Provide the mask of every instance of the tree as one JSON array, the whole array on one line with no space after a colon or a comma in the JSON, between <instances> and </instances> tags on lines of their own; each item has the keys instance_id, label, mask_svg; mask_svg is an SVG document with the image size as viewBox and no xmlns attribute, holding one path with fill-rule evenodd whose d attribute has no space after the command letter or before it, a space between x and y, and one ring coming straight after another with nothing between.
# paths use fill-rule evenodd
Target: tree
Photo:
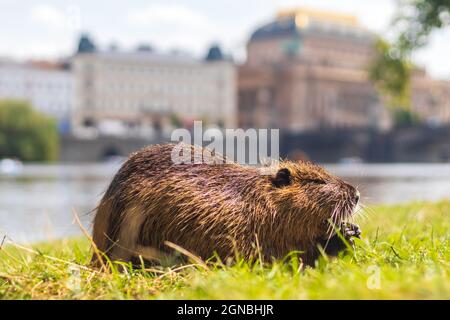
<instances>
[{"instance_id":1,"label":"tree","mask_svg":"<svg viewBox=\"0 0 450 320\"><path fill-rule=\"evenodd\" d=\"M435 29L439 29L450 25L450 0L398 0L399 8L397 17L394 21L394 25L401 30L396 42L396 45L401 52L405 55L409 54L414 50L427 44L430 33Z\"/></svg>"},{"instance_id":2,"label":"tree","mask_svg":"<svg viewBox=\"0 0 450 320\"><path fill-rule=\"evenodd\" d=\"M170 116L170 122L174 127L179 128L183 126L182 121L179 116L175 113L171 113Z\"/></svg>"},{"instance_id":3,"label":"tree","mask_svg":"<svg viewBox=\"0 0 450 320\"><path fill-rule=\"evenodd\" d=\"M388 103L391 107L407 110L410 104L410 84L411 72L413 68L411 61L411 55L414 50L423 46L426 44L430 34L434 29L442 28L450 25L450 0L398 0L399 7L396 19L394 21L394 25L399 31L397 38L391 43L381 39L375 44L376 54L369 70L369 77L381 95L387 99Z\"/></svg>"},{"instance_id":4,"label":"tree","mask_svg":"<svg viewBox=\"0 0 450 320\"><path fill-rule=\"evenodd\" d=\"M393 115L395 126L398 128L410 127L418 125L421 121L420 117L414 112L410 110L402 109L394 109L393 111Z\"/></svg>"},{"instance_id":5,"label":"tree","mask_svg":"<svg viewBox=\"0 0 450 320\"><path fill-rule=\"evenodd\" d=\"M376 51L376 55L371 64L369 71L369 77L379 92L387 101L388 106L394 108L401 108L405 109L409 108L410 102L410 77L412 69L412 64L406 59L402 59L394 49L391 44L380 38L377 41L375 45Z\"/></svg>"},{"instance_id":6,"label":"tree","mask_svg":"<svg viewBox=\"0 0 450 320\"><path fill-rule=\"evenodd\" d=\"M57 127L55 121L40 113L33 110L29 104L23 101L11 100L4 100L0 102L0 158L8 157L11 158L18 158L24 161L51 161L56 159L58 154L59 141Z\"/></svg>"}]
</instances>

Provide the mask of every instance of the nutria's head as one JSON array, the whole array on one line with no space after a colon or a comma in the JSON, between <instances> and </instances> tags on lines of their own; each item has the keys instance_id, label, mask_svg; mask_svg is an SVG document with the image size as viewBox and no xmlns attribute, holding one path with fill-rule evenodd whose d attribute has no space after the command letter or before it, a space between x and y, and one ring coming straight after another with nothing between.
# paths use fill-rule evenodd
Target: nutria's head
<instances>
[{"instance_id":1,"label":"nutria's head","mask_svg":"<svg viewBox=\"0 0 450 320\"><path fill-rule=\"evenodd\" d=\"M339 178L329 173L321 167L307 162L282 162L270 179L273 186L273 193L280 211L289 215L289 219L294 229L299 228L308 231L310 240L319 236L325 236L330 230L330 221L335 225L337 225L353 216L356 210L360 195L356 188L345 182Z\"/></svg>"}]
</instances>

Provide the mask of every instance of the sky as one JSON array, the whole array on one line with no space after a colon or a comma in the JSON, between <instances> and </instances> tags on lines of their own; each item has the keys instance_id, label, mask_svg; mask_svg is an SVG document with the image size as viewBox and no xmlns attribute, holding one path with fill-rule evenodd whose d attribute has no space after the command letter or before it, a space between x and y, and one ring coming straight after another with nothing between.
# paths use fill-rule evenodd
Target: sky
<instances>
[{"instance_id":1,"label":"sky","mask_svg":"<svg viewBox=\"0 0 450 320\"><path fill-rule=\"evenodd\" d=\"M19 59L52 59L69 55L74 51L80 32L88 32L99 47L106 48L112 44L124 49L132 49L142 43L150 44L156 49L163 51L174 49L182 50L201 57L212 43L219 43L226 53L230 53L239 61L245 60L245 45L252 31L259 26L272 20L278 10L303 6L312 8L329 10L356 15L361 25L385 36L390 36L390 24L396 9L396 0L228 0L131 0L125 1L77 0L49 0L45 1L33 0L0 0L0 57L7 57ZM431 76L450 80L450 28L433 32L429 45L415 54L414 59L417 64L426 68Z\"/></svg>"}]
</instances>

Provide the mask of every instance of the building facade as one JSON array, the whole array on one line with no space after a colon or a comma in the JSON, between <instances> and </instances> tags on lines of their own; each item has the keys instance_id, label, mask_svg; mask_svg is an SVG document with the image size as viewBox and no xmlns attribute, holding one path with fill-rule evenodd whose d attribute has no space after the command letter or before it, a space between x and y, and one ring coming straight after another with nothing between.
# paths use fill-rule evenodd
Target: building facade
<instances>
[{"instance_id":1,"label":"building facade","mask_svg":"<svg viewBox=\"0 0 450 320\"><path fill-rule=\"evenodd\" d=\"M176 127L188 127L196 120L203 120L206 125L214 125L232 128L236 126L237 111L236 100L236 71L233 63L225 60L205 61L175 54L162 55L152 51L120 52L97 52L76 54L73 63L73 69L75 80L75 111L72 119L73 126L78 133L88 130L95 130L102 134L114 134L140 136L149 136L160 130L167 132Z\"/></svg>"},{"instance_id":2,"label":"building facade","mask_svg":"<svg viewBox=\"0 0 450 320\"><path fill-rule=\"evenodd\" d=\"M73 101L73 78L71 72L60 64L31 62L27 63L19 63L8 61L0 61L0 99L15 99L24 100L30 103L33 108L57 120L60 124L60 128L65 131L68 131Z\"/></svg>"},{"instance_id":3,"label":"building facade","mask_svg":"<svg viewBox=\"0 0 450 320\"><path fill-rule=\"evenodd\" d=\"M414 72L411 83L411 108L424 122L430 126L438 126L448 124L450 123L450 81L447 81L434 79L427 75L425 71L419 69Z\"/></svg>"},{"instance_id":4,"label":"building facade","mask_svg":"<svg viewBox=\"0 0 450 320\"><path fill-rule=\"evenodd\" d=\"M259 28L252 34L247 46L247 61L239 68L239 125L245 127L276 127L296 131L319 130L323 128L372 128L380 130L387 130L393 125L389 110L385 107L368 78L368 68L374 53L374 42L377 36L359 25L356 18L352 16L306 9L282 11L274 21ZM448 116L449 106L446 98L450 89L447 82L432 80L424 74L416 74L413 79L413 109L423 118L431 119L438 118L437 122L449 122Z\"/></svg>"}]
</instances>

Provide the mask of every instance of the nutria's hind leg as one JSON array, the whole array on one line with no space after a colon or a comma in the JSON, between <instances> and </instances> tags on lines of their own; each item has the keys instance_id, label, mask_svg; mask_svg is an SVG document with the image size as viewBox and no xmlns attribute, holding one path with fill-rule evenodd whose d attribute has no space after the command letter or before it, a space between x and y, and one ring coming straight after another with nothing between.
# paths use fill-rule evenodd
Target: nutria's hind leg
<instances>
[{"instance_id":1,"label":"nutria's hind leg","mask_svg":"<svg viewBox=\"0 0 450 320\"><path fill-rule=\"evenodd\" d=\"M137 244L140 230L145 218L144 213L140 206L136 205L137 206L131 206L125 210L121 215L120 223L117 234L118 234L117 239L113 239L115 242L110 250L110 254L111 260L117 260L125 262L130 262L133 256L135 256L137 251Z\"/></svg>"}]
</instances>

